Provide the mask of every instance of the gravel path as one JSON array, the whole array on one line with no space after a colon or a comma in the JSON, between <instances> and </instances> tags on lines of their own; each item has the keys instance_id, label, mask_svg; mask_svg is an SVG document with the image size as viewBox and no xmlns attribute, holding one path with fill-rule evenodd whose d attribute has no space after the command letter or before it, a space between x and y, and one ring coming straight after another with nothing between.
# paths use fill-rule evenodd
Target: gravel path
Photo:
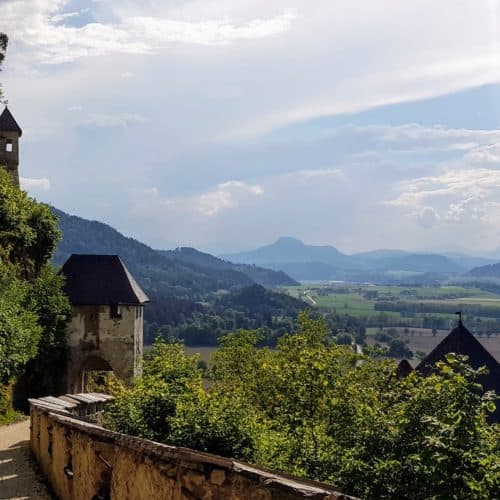
<instances>
[{"instance_id":1,"label":"gravel path","mask_svg":"<svg viewBox=\"0 0 500 500\"><path fill-rule=\"evenodd\" d=\"M32 456L29 446L30 428L29 430L30 421L26 420L19 423L0 427L0 500L22 500L26 499L35 500L51 500L53 497L49 494L42 477Z\"/></svg>"}]
</instances>

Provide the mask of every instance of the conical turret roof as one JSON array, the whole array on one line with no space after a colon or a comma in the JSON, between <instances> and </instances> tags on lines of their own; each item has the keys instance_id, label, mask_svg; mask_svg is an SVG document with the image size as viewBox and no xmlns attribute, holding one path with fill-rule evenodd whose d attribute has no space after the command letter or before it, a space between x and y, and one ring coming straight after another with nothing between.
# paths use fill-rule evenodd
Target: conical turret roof
<instances>
[{"instance_id":1,"label":"conical turret roof","mask_svg":"<svg viewBox=\"0 0 500 500\"><path fill-rule=\"evenodd\" d=\"M6 106L0 117L0 132L17 132L21 137L22 133L22 130L7 107Z\"/></svg>"},{"instance_id":2,"label":"conical turret roof","mask_svg":"<svg viewBox=\"0 0 500 500\"><path fill-rule=\"evenodd\" d=\"M500 364L463 324L460 319L457 327L452 330L420 363L415 369L424 375L430 374L433 368L438 361L443 361L448 353L454 353L468 356L468 364L475 369L484 366L488 368L489 373L479 377L478 382L481 383L485 391L491 390L500 396ZM500 404L498 404L497 412L494 416L495 421L500 421Z\"/></svg>"}]
</instances>

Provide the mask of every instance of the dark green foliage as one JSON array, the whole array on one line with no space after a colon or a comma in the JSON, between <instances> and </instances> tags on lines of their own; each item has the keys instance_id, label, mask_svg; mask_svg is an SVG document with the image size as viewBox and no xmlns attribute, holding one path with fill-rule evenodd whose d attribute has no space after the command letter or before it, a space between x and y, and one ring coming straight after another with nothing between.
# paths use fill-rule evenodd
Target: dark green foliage
<instances>
[{"instance_id":1,"label":"dark green foliage","mask_svg":"<svg viewBox=\"0 0 500 500\"><path fill-rule=\"evenodd\" d=\"M1 72L1 67L3 62L4 62L6 52L8 44L8 36L4 33L0 32L0 70ZM1 104L3 100L3 96L2 85L0 81L0 102Z\"/></svg>"},{"instance_id":2,"label":"dark green foliage","mask_svg":"<svg viewBox=\"0 0 500 500\"><path fill-rule=\"evenodd\" d=\"M65 367L65 339L66 319L69 312L69 305L62 291L62 281L47 264L60 236L57 221L48 206L37 202L15 186L10 175L0 168L0 385L5 386L12 383L16 376L22 380L23 389L15 388L23 395L22 400L34 392L39 394L52 385L49 381L59 381L62 377L61 369Z\"/></svg>"},{"instance_id":3,"label":"dark green foliage","mask_svg":"<svg viewBox=\"0 0 500 500\"><path fill-rule=\"evenodd\" d=\"M157 344L146 364L144 375L135 388L119 395L116 404L108 415L108 423L116 430L153 438L169 443L234 457L294 474L331 482L347 493L370 499L495 499L500 493L500 427L486 423L486 417L494 408L494 395L483 394L475 379L481 373L470 368L465 359L450 355L438 367L437 373L425 378L414 372L406 378L395 377L395 363L357 355L349 348L325 342L330 333L324 322L302 315L298 333L281 337L276 350L256 348L261 339L261 332L244 331L221 339L221 349L213 356L210 388L203 390L197 357L186 357L179 345Z\"/></svg>"},{"instance_id":4,"label":"dark green foliage","mask_svg":"<svg viewBox=\"0 0 500 500\"><path fill-rule=\"evenodd\" d=\"M150 344L158 335L167 339L179 339L189 346L196 345L215 346L221 336L236 330L261 328L265 331L263 345L275 345L278 337L293 327L297 315L304 307L304 303L288 295L263 288L260 284L251 286L216 297L207 296L203 304L183 299L163 297L154 297L146 312L145 343Z\"/></svg>"},{"instance_id":5,"label":"dark green foliage","mask_svg":"<svg viewBox=\"0 0 500 500\"><path fill-rule=\"evenodd\" d=\"M457 308L456 304L447 304L436 302L425 302L421 301L417 302L395 301L379 301L374 304L375 311L389 311L411 313L436 313L453 315ZM495 318L500 317L500 308L481 304L468 304L464 302L460 304L461 309L463 313L477 316Z\"/></svg>"},{"instance_id":6,"label":"dark green foliage","mask_svg":"<svg viewBox=\"0 0 500 500\"><path fill-rule=\"evenodd\" d=\"M389 342L389 347L388 356L395 358L402 358L413 359L413 352L408 348L407 344L408 343L401 339L397 338L393 339Z\"/></svg>"},{"instance_id":7,"label":"dark green foliage","mask_svg":"<svg viewBox=\"0 0 500 500\"><path fill-rule=\"evenodd\" d=\"M244 288L232 294L221 297L216 303L216 308L224 308L228 307L254 314L271 315L281 314L285 316L295 316L300 311L304 309L304 303L301 301L283 293L276 293L259 285L253 285Z\"/></svg>"},{"instance_id":8,"label":"dark green foliage","mask_svg":"<svg viewBox=\"0 0 500 500\"><path fill-rule=\"evenodd\" d=\"M39 324L43 326L43 333L36 357L29 362L25 371L25 378L28 385L28 392L31 397L36 397L49 394L57 394L65 389L61 385L64 379L67 356L67 322L71 312L71 308L68 299L61 291L63 287L64 280L62 276L56 273L50 265L46 265L32 285L29 292L30 309L37 314Z\"/></svg>"},{"instance_id":9,"label":"dark green foliage","mask_svg":"<svg viewBox=\"0 0 500 500\"><path fill-rule=\"evenodd\" d=\"M340 345L351 345L352 343L352 336L347 333L339 333L335 338L335 342Z\"/></svg>"},{"instance_id":10,"label":"dark green foliage","mask_svg":"<svg viewBox=\"0 0 500 500\"><path fill-rule=\"evenodd\" d=\"M63 238L58 245L54 258L54 263L61 264L73 253L106 254L119 254L146 292L153 296L172 296L193 299L198 299L209 293L222 289L252 285L254 278L264 279L265 283L275 285L296 283L285 274L263 269L257 270L252 266L239 266L231 264L193 249L179 249L175 251L157 251L132 238L127 238L111 227L105 224L72 216L54 208L53 212L59 217Z\"/></svg>"},{"instance_id":11,"label":"dark green foliage","mask_svg":"<svg viewBox=\"0 0 500 500\"><path fill-rule=\"evenodd\" d=\"M246 264L237 264L223 260L206 253L201 252L193 248L187 247L181 247L174 250L162 251L158 251L163 255L186 264L196 266L201 269L217 270L220 273L237 276L241 279L241 274L246 275L249 281L245 282L240 283L248 285L254 283L268 286L292 286L298 283L283 272Z\"/></svg>"},{"instance_id":12,"label":"dark green foliage","mask_svg":"<svg viewBox=\"0 0 500 500\"><path fill-rule=\"evenodd\" d=\"M1 263L0 268L0 386L7 385L20 371L27 362L36 355L38 343L41 337L42 329L39 324L37 314L30 308L29 291L29 284L17 277L16 269L11 265Z\"/></svg>"},{"instance_id":13,"label":"dark green foliage","mask_svg":"<svg viewBox=\"0 0 500 500\"><path fill-rule=\"evenodd\" d=\"M186 399L197 398L201 390L201 371L198 367L199 358L194 356L188 357L184 354L183 346L178 343L167 343L159 340L154 343L151 351L147 356L145 360L143 377L137 381L134 389L122 389L116 402L110 410L106 418L113 427L124 433L135 435L159 441L165 440L172 432L172 420L177 413L177 407Z\"/></svg>"},{"instance_id":14,"label":"dark green foliage","mask_svg":"<svg viewBox=\"0 0 500 500\"><path fill-rule=\"evenodd\" d=\"M0 68L4 60L6 51L7 50L8 40L8 36L4 33L0 33Z\"/></svg>"},{"instance_id":15,"label":"dark green foliage","mask_svg":"<svg viewBox=\"0 0 500 500\"><path fill-rule=\"evenodd\" d=\"M269 285L295 284L296 283L283 273L248 265L230 263L192 248L179 248L173 251L157 251L131 238L127 238L106 224L68 215L56 209L51 209L59 217L63 238L56 250L54 261L60 265L73 253L90 253L119 254L152 301L145 310L145 343L150 344L159 336L168 339L176 338L184 341L186 345L217 345L219 337L236 329L266 328L265 343L273 346L279 336L292 328L297 313L304 308L303 302L283 294L268 290L253 282Z\"/></svg>"},{"instance_id":16,"label":"dark green foliage","mask_svg":"<svg viewBox=\"0 0 500 500\"><path fill-rule=\"evenodd\" d=\"M484 278L494 280L500 280L500 262L495 264L491 264L478 267L474 268L467 273L467 275L476 278Z\"/></svg>"},{"instance_id":17,"label":"dark green foliage","mask_svg":"<svg viewBox=\"0 0 500 500\"><path fill-rule=\"evenodd\" d=\"M29 197L25 192L20 190L13 184L11 176L4 170L0 168L0 255L7 261L15 265L21 277L30 280L34 279L51 256L54 250L60 234L56 221L48 206L37 202Z\"/></svg>"}]
</instances>

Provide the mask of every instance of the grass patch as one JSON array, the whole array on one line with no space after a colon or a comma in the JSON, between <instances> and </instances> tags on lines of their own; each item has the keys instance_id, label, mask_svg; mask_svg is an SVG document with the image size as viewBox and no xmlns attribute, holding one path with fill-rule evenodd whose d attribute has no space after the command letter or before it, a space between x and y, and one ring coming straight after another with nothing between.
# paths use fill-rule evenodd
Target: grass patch
<instances>
[{"instance_id":1,"label":"grass patch","mask_svg":"<svg viewBox=\"0 0 500 500\"><path fill-rule=\"evenodd\" d=\"M10 409L4 414L0 415L0 426L4 426L19 422L24 420L28 417L22 413L19 412L12 409Z\"/></svg>"}]
</instances>

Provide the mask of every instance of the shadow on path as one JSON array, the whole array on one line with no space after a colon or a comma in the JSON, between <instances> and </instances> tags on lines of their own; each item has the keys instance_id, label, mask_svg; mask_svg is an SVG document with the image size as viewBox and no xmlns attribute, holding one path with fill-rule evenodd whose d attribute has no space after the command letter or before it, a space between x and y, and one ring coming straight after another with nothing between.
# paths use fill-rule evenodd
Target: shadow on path
<instances>
[{"instance_id":1,"label":"shadow on path","mask_svg":"<svg viewBox=\"0 0 500 500\"><path fill-rule=\"evenodd\" d=\"M23 499L38 500L51 500L53 497L49 494L43 478L40 473L37 465L32 456L29 444L29 419L28 420L8 426L0 427L0 500L19 500Z\"/></svg>"}]
</instances>

